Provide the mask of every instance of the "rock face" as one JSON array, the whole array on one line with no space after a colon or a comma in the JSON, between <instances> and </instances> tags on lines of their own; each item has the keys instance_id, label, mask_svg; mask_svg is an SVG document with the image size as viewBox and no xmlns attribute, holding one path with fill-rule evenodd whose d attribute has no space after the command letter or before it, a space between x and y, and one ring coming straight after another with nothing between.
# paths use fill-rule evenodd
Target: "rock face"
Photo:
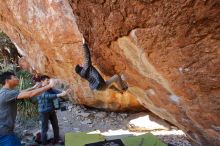
<instances>
[{"instance_id":1,"label":"rock face","mask_svg":"<svg viewBox=\"0 0 220 146\"><path fill-rule=\"evenodd\" d=\"M24 56L18 63L24 68L30 71L36 70L40 73L60 78L71 84L71 85L75 92L74 97L78 103L100 108L105 108L113 111L132 110L142 110L144 109L133 94L126 93L123 95L113 91L95 93L90 90L86 81L81 80L81 78L75 74L72 73L73 67L77 64L82 62L82 35L80 32L76 23L76 19L72 11L72 9L68 1L60 1L62 0L54 1L22 1L13 0L11 1L1 1L0 16L0 27L11 39L17 47L19 52ZM27 69L29 65L31 68Z\"/></svg>"},{"instance_id":2,"label":"rock face","mask_svg":"<svg viewBox=\"0 0 220 146\"><path fill-rule=\"evenodd\" d=\"M14 42L23 56L25 56L32 67L40 72L61 78L70 83L75 92L75 100L86 105L114 110L135 109L140 109L141 107L136 99L145 107L162 118L167 120L174 124L183 130L194 140L199 144L204 145L220 145L220 134L219 130L220 122L220 23L220 2L217 0L203 1L199 0L174 1L162 0L92 0L88 1L78 0L48 0L42 1L36 0L1 0L0 11L0 27ZM110 89L104 92L90 92L87 82L81 79L76 75L72 73L73 66L82 62L82 55L81 42L82 36L86 38L91 48L92 60L95 66L99 69L106 79L116 73L123 74L129 86L129 90L123 94L118 93Z\"/></svg>"}]
</instances>

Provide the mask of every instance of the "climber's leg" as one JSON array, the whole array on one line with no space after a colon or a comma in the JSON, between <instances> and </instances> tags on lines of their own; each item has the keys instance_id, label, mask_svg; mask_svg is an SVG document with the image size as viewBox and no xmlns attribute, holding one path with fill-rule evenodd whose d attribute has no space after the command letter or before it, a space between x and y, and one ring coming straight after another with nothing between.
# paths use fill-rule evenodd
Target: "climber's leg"
<instances>
[{"instance_id":1,"label":"climber's leg","mask_svg":"<svg viewBox=\"0 0 220 146\"><path fill-rule=\"evenodd\" d=\"M125 90L123 91L127 90L128 87L126 83L122 80L121 76L116 74L116 75L113 76L106 81L106 83L105 87L103 87L102 89L103 91L103 88L106 88L105 89L110 87L113 83L116 83L120 90Z\"/></svg>"}]
</instances>

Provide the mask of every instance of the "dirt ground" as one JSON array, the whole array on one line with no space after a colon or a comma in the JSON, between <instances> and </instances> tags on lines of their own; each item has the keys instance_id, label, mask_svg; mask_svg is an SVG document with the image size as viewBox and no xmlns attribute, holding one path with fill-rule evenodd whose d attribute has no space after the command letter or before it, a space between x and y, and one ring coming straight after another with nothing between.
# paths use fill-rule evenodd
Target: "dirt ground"
<instances>
[{"instance_id":1,"label":"dirt ground","mask_svg":"<svg viewBox=\"0 0 220 146\"><path fill-rule=\"evenodd\" d=\"M65 111L57 111L57 115L59 123L60 131L60 136L64 141L64 134L68 132L96 132L100 133L104 135L109 139L114 139L115 135L122 137L133 135L138 135L147 133L140 130L133 132L129 131L127 126L131 118L138 114L136 113L120 113L108 112L90 108L87 108L83 106L77 105L67 104L68 109ZM40 125L38 117L23 121L18 121L16 125L16 132L21 139L23 146L28 146L33 145L33 134L40 130ZM161 139L163 142L175 145L176 146L192 146L188 140L183 132L175 127L174 126L168 130L157 130L149 131ZM53 135L51 128L48 133L49 137Z\"/></svg>"}]
</instances>

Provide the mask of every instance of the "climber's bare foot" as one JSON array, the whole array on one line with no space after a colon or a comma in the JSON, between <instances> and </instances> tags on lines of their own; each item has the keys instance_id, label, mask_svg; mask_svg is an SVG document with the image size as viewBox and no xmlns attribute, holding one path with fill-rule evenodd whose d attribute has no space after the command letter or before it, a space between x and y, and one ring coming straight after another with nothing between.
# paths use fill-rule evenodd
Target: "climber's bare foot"
<instances>
[{"instance_id":1,"label":"climber's bare foot","mask_svg":"<svg viewBox=\"0 0 220 146\"><path fill-rule=\"evenodd\" d=\"M126 82L124 80L122 83L122 91L125 92L128 88L128 86Z\"/></svg>"},{"instance_id":2,"label":"climber's bare foot","mask_svg":"<svg viewBox=\"0 0 220 146\"><path fill-rule=\"evenodd\" d=\"M127 86L122 89L123 92L127 91L128 87Z\"/></svg>"},{"instance_id":3,"label":"climber's bare foot","mask_svg":"<svg viewBox=\"0 0 220 146\"><path fill-rule=\"evenodd\" d=\"M127 83L125 81L121 80L119 84L121 85L117 85L117 87L113 85L112 84L109 88L115 91L116 92L120 92L122 95L128 88Z\"/></svg>"}]
</instances>

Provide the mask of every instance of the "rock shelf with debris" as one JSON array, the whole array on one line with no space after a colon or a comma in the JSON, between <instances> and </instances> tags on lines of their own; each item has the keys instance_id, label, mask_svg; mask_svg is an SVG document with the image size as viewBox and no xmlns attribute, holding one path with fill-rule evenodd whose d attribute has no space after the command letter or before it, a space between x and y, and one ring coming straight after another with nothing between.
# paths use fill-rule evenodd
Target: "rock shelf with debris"
<instances>
[{"instance_id":1,"label":"rock shelf with debris","mask_svg":"<svg viewBox=\"0 0 220 146\"><path fill-rule=\"evenodd\" d=\"M191 145L185 134L180 130L159 118L149 112L141 113L119 113L102 111L95 109L88 108L80 105L76 105L68 104L68 111L57 111L58 118L60 130L60 135L63 140L64 134L68 132L87 132L100 133L105 136L109 139L122 138L127 136L136 135L140 135L148 132L152 133L162 140L163 142L175 145L176 146L191 146ZM33 145L33 135L40 130L38 119L34 120L25 121L25 124L18 122L16 127L16 131L22 140L23 146L28 146ZM52 130L50 125L50 129L47 136L52 137Z\"/></svg>"}]
</instances>

